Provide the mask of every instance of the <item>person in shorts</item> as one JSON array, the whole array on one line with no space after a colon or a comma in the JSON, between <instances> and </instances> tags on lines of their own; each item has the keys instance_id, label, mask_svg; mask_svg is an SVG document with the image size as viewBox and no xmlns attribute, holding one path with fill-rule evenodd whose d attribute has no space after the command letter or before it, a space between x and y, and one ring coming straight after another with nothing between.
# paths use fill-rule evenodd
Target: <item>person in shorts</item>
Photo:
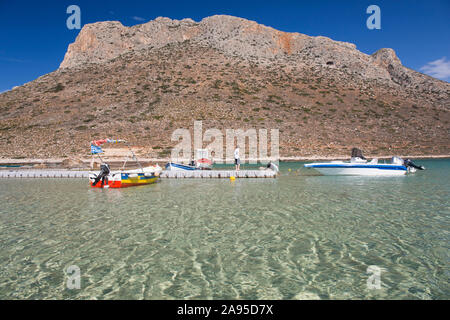
<instances>
[{"instance_id":1,"label":"person in shorts","mask_svg":"<svg viewBox=\"0 0 450 320\"><path fill-rule=\"evenodd\" d=\"M235 162L236 171L239 171L240 169L240 163L239 148L237 147L234 152L234 156Z\"/></svg>"}]
</instances>

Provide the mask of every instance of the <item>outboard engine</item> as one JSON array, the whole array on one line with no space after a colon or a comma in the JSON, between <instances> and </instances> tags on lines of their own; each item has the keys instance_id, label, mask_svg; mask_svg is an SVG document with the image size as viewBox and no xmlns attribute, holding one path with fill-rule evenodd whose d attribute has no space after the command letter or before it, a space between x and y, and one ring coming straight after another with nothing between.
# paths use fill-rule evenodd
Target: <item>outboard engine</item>
<instances>
[{"instance_id":1,"label":"outboard engine","mask_svg":"<svg viewBox=\"0 0 450 320\"><path fill-rule=\"evenodd\" d=\"M404 161L404 165L407 167L415 168L416 169L421 170L425 170L425 167L423 166L419 166L413 163L413 161L409 159L405 159Z\"/></svg>"},{"instance_id":2,"label":"outboard engine","mask_svg":"<svg viewBox=\"0 0 450 320\"><path fill-rule=\"evenodd\" d=\"M93 187L94 186L101 180L102 180L102 187L105 185L105 179L107 184L108 180L107 182L107 176L109 175L110 171L109 165L105 163L100 165L100 172L95 179L93 183Z\"/></svg>"}]
</instances>

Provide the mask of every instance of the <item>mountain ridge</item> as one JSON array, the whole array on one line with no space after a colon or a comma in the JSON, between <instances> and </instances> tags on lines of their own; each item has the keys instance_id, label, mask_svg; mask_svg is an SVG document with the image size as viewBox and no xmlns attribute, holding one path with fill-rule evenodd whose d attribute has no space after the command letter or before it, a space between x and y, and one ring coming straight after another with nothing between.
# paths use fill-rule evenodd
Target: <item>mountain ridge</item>
<instances>
[{"instance_id":1,"label":"mountain ridge","mask_svg":"<svg viewBox=\"0 0 450 320\"><path fill-rule=\"evenodd\" d=\"M191 19L175 20L161 17L138 26L126 27L119 22L101 22L85 25L74 42L69 47L60 68L31 82L0 95L0 147L4 149L3 157L33 157L72 156L86 153L86 144L93 138L104 136L122 137L147 148L143 155L166 157L175 143L170 140L171 132L177 128L191 128L194 120L204 120L204 127L229 128L280 128L280 154L285 157L297 156L345 154L355 144L375 154L390 152L416 154L449 154L449 126L450 84L404 67L393 49L383 48L370 55L358 51L354 44L336 41L325 37L312 37L298 33L287 33L241 18L219 15L196 22ZM29 149L21 147L28 143Z\"/></svg>"}]
</instances>

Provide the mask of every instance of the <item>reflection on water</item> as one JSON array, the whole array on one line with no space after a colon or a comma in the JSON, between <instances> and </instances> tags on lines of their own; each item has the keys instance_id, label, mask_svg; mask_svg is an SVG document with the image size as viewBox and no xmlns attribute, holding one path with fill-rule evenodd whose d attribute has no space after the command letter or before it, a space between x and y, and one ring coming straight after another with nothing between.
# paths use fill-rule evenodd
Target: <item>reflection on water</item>
<instances>
[{"instance_id":1,"label":"reflection on water","mask_svg":"<svg viewBox=\"0 0 450 320\"><path fill-rule=\"evenodd\" d=\"M131 299L368 299L389 298L449 299L449 232L450 160L421 161L429 170L404 177L336 177L312 176L298 163L281 164L282 174L278 179L239 179L235 181L208 179L164 180L156 184L134 188L101 190L88 188L87 181L58 179L2 180L0 187L0 298ZM64 271L69 265L77 265L81 271L81 290L67 290ZM369 290L366 285L369 264L381 267L381 290Z\"/></svg>"}]
</instances>

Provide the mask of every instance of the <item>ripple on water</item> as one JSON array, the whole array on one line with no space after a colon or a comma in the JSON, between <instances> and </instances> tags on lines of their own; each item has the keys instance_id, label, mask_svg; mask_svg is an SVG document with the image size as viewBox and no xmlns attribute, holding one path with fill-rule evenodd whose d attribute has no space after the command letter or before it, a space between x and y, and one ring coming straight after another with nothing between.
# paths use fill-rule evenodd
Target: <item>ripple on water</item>
<instances>
[{"instance_id":1,"label":"ripple on water","mask_svg":"<svg viewBox=\"0 0 450 320\"><path fill-rule=\"evenodd\" d=\"M382 178L303 176L296 171L288 172L282 163L282 174L278 179L198 180L166 180L154 185L120 190L91 190L82 180L4 180L0 186L0 199L2 203L0 231L0 298L127 299L403 299L449 299L449 201L449 161L424 161L427 171L406 177ZM66 290L64 270L71 265L78 265L81 271L81 290ZM381 267L382 289L367 290L367 268L370 264Z\"/></svg>"}]
</instances>

